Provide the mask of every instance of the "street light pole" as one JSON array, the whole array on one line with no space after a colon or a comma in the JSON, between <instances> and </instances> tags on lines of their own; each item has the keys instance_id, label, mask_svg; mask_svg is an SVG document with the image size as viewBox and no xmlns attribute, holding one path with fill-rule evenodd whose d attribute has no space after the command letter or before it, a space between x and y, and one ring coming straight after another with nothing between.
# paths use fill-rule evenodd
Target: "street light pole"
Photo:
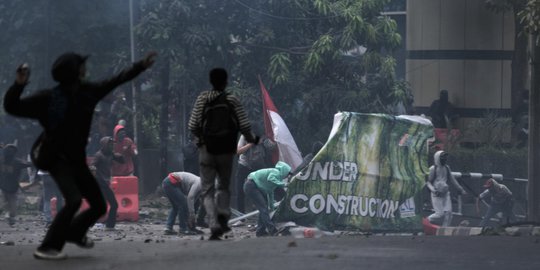
<instances>
[{"instance_id":1,"label":"street light pole","mask_svg":"<svg viewBox=\"0 0 540 270\"><path fill-rule=\"evenodd\" d=\"M540 166L537 165L540 164L540 125L538 124L540 119L540 45L536 43L536 35L530 35L531 69L531 83L529 109L529 158L528 169L529 173L528 190L528 221L540 222Z\"/></svg>"},{"instance_id":2,"label":"street light pole","mask_svg":"<svg viewBox=\"0 0 540 270\"><path fill-rule=\"evenodd\" d=\"M138 142L138 124L137 118L138 120L137 101L137 95L135 79L131 81L132 98L133 124L132 122L133 128L133 139L136 145ZM131 63L135 63L135 52L134 31L133 4L133 0L129 0L129 17L130 23L129 21L130 27L129 25L130 33L130 47Z\"/></svg>"}]
</instances>

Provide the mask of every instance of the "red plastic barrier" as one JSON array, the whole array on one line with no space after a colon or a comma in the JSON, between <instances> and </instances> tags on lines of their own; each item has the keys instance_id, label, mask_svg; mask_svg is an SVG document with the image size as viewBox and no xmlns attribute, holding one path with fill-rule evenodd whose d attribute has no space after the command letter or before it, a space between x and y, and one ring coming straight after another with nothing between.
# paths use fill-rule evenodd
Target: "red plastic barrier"
<instances>
[{"instance_id":1,"label":"red plastic barrier","mask_svg":"<svg viewBox=\"0 0 540 270\"><path fill-rule=\"evenodd\" d=\"M125 177L113 177L110 186L114 193L118 204L117 221L138 221L139 216L138 214L139 208L138 185L138 178L133 176L127 176ZM53 216L57 214L56 207L56 199L55 197L51 199L51 211ZM88 202L84 199L79 211L82 211L89 208ZM109 209L109 205L108 205L106 214L97 221L102 222L107 218Z\"/></svg>"},{"instance_id":2,"label":"red plastic barrier","mask_svg":"<svg viewBox=\"0 0 540 270\"><path fill-rule=\"evenodd\" d=\"M121 177L117 176L112 178L111 184L111 188L115 194L118 204L117 220L122 221L138 221L139 215L139 208L138 185L138 178L134 176L123 176Z\"/></svg>"},{"instance_id":3,"label":"red plastic barrier","mask_svg":"<svg viewBox=\"0 0 540 270\"><path fill-rule=\"evenodd\" d=\"M428 219L427 218L423 218L422 221L424 232L425 235L436 235L438 228L440 228L440 226L430 223Z\"/></svg>"}]
</instances>

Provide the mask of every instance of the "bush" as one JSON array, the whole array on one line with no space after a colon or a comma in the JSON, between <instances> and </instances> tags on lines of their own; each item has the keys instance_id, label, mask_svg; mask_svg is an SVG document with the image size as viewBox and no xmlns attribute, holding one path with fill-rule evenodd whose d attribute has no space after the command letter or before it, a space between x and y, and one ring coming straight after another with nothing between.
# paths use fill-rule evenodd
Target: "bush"
<instances>
[{"instance_id":1,"label":"bush","mask_svg":"<svg viewBox=\"0 0 540 270\"><path fill-rule=\"evenodd\" d=\"M449 152L449 164L453 171L466 172L491 173L501 174L505 177L512 178L527 178L527 161L528 156L527 149L519 149L515 148L503 149L488 147L475 148L477 149L456 148Z\"/></svg>"}]
</instances>

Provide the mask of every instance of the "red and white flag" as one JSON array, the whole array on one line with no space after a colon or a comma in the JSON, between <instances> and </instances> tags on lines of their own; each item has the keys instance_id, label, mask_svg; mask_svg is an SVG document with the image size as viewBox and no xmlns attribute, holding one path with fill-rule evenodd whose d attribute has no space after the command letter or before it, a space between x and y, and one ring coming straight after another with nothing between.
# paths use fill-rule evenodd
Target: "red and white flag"
<instances>
[{"instance_id":1,"label":"red and white flag","mask_svg":"<svg viewBox=\"0 0 540 270\"><path fill-rule=\"evenodd\" d=\"M273 139L277 144L278 151L274 153L273 162L282 161L291 166L292 170L296 169L302 162L302 156L287 126L282 118L279 114L278 111L270 97L260 77L259 79L263 101L263 111L266 137Z\"/></svg>"}]
</instances>

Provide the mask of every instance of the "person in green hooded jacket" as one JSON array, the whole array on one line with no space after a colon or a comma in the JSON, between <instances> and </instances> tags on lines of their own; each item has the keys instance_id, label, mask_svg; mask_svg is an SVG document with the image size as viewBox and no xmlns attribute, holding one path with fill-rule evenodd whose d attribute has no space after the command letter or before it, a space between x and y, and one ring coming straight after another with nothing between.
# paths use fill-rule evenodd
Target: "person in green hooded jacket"
<instances>
[{"instance_id":1,"label":"person in green hooded jacket","mask_svg":"<svg viewBox=\"0 0 540 270\"><path fill-rule=\"evenodd\" d=\"M257 225L256 236L258 237L277 234L277 230L270 217L269 211L274 209L274 191L278 188L284 188L286 184L283 180L290 175L291 168L289 165L283 162L279 161L274 168L261 169L249 174L243 188L245 194L249 201L253 203L259 212L259 216Z\"/></svg>"}]
</instances>

